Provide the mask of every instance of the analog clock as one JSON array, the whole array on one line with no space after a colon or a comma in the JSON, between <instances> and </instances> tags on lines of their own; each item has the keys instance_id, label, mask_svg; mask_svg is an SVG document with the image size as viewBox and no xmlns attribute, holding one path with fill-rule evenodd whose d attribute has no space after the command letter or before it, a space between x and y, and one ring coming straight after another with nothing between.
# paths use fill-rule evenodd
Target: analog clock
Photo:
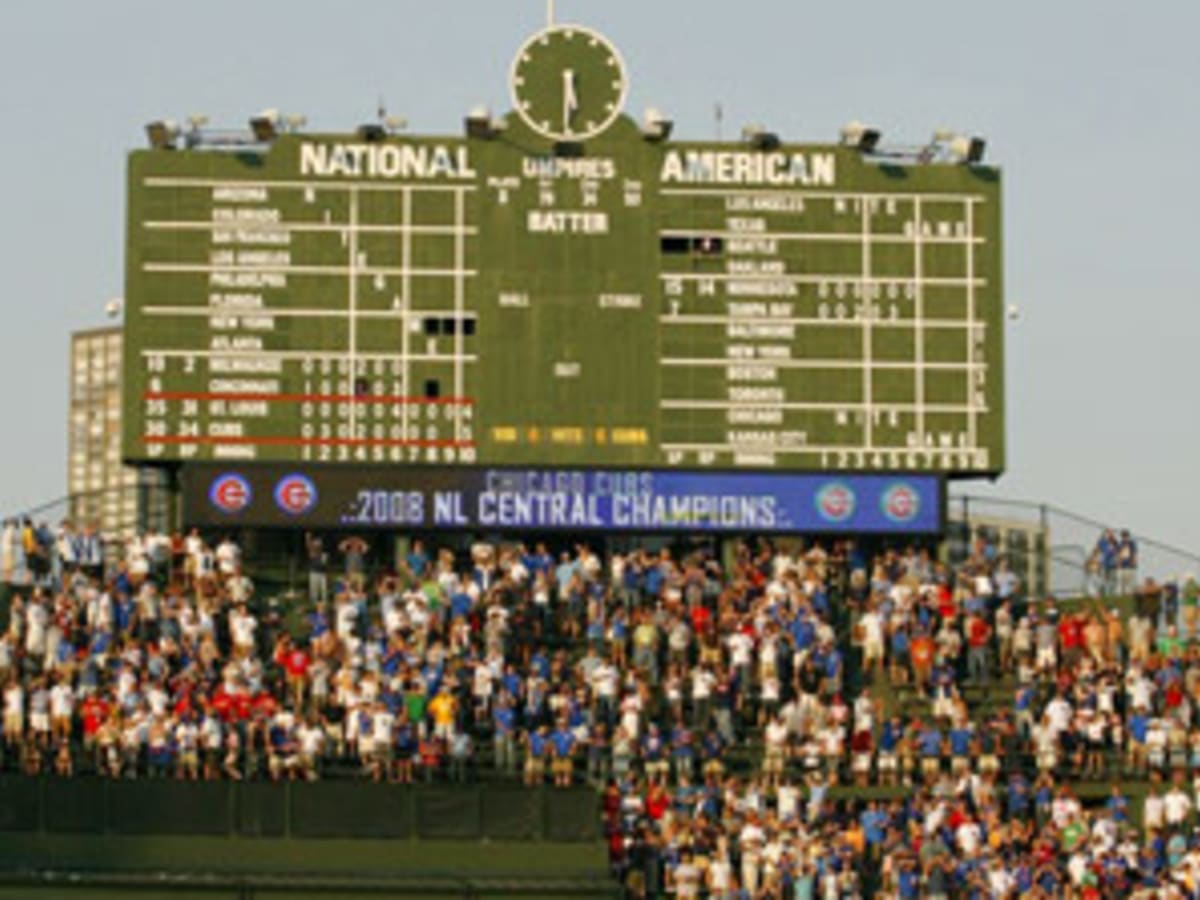
<instances>
[{"instance_id":1,"label":"analog clock","mask_svg":"<svg viewBox=\"0 0 1200 900\"><path fill-rule=\"evenodd\" d=\"M513 63L511 75L512 100L520 117L538 134L555 141L586 141L604 132L622 112L628 89L628 82L623 61L615 47L600 34L581 26L559 25L544 30L531 37L519 51Z\"/></svg>"}]
</instances>

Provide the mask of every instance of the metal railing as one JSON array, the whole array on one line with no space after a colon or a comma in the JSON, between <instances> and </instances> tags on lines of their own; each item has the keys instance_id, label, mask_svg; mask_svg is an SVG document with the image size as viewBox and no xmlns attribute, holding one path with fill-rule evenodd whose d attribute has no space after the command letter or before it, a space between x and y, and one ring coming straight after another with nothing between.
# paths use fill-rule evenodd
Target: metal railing
<instances>
[{"instance_id":1,"label":"metal railing","mask_svg":"<svg viewBox=\"0 0 1200 900\"><path fill-rule=\"evenodd\" d=\"M1029 574L1027 583L1034 592L1062 596L1092 594L1102 591L1102 578L1088 566L1096 544L1104 530L1118 532L1125 526L1073 512L1048 503L964 494L950 496L948 507L950 540L964 541L964 534L995 541L997 552L1005 553L1023 563L1024 572ZM1131 533L1138 546L1138 562L1136 577L1139 583L1149 576L1159 582L1179 582L1194 574L1200 575L1200 552L1184 549L1146 535Z\"/></svg>"}]
</instances>

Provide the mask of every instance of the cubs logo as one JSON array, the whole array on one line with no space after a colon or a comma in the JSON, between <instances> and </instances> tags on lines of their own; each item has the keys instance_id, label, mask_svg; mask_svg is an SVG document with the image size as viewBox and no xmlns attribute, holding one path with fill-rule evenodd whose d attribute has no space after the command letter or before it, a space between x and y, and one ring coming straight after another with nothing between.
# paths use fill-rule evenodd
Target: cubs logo
<instances>
[{"instance_id":1,"label":"cubs logo","mask_svg":"<svg viewBox=\"0 0 1200 900\"><path fill-rule=\"evenodd\" d=\"M913 521L917 516L920 510L920 497L918 493L905 483L897 483L888 488L883 495L881 501L881 509L885 516L893 522L902 524Z\"/></svg>"},{"instance_id":2,"label":"cubs logo","mask_svg":"<svg viewBox=\"0 0 1200 900\"><path fill-rule=\"evenodd\" d=\"M236 515L244 511L251 503L253 496L253 491L248 481L240 475L235 473L227 473L219 476L214 480L210 488L209 497L211 504L218 510L227 515Z\"/></svg>"},{"instance_id":3,"label":"cubs logo","mask_svg":"<svg viewBox=\"0 0 1200 900\"><path fill-rule=\"evenodd\" d=\"M318 494L315 484L307 476L300 474L291 474L281 479L274 490L274 497L276 504L283 513L292 516L300 516L310 511L316 505Z\"/></svg>"},{"instance_id":4,"label":"cubs logo","mask_svg":"<svg viewBox=\"0 0 1200 900\"><path fill-rule=\"evenodd\" d=\"M821 489L816 498L816 505L818 513L827 521L834 523L843 523L849 520L854 514L856 507L856 496L851 488L840 482L834 482Z\"/></svg>"}]
</instances>

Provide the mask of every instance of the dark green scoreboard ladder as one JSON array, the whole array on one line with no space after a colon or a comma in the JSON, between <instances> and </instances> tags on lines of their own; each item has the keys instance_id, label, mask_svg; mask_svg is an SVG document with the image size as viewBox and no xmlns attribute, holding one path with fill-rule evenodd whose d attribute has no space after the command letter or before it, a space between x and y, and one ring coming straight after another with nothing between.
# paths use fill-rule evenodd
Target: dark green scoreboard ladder
<instances>
[{"instance_id":1,"label":"dark green scoreboard ladder","mask_svg":"<svg viewBox=\"0 0 1200 900\"><path fill-rule=\"evenodd\" d=\"M1002 257L999 172L991 167L875 158L843 145L786 145L759 131L737 144L673 143L655 120L643 128L621 112L627 84L619 54L597 34L563 25L535 36L519 53L513 69L514 112L502 120L472 118L465 137L288 134L234 151L203 148L134 152L129 167L124 448L126 459L145 462L239 461L785 470L885 470L992 475L1004 469Z\"/></svg>"}]
</instances>

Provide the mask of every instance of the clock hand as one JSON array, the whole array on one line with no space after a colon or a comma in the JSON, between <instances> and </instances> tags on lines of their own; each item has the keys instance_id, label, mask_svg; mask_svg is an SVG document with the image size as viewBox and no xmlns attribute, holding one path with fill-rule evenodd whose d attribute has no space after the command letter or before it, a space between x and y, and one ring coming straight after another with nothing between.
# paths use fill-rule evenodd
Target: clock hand
<instances>
[{"instance_id":1,"label":"clock hand","mask_svg":"<svg viewBox=\"0 0 1200 900\"><path fill-rule=\"evenodd\" d=\"M574 70L566 68L563 72L564 92L563 130L567 134L572 133L571 122L579 107L576 85L576 79Z\"/></svg>"}]
</instances>

